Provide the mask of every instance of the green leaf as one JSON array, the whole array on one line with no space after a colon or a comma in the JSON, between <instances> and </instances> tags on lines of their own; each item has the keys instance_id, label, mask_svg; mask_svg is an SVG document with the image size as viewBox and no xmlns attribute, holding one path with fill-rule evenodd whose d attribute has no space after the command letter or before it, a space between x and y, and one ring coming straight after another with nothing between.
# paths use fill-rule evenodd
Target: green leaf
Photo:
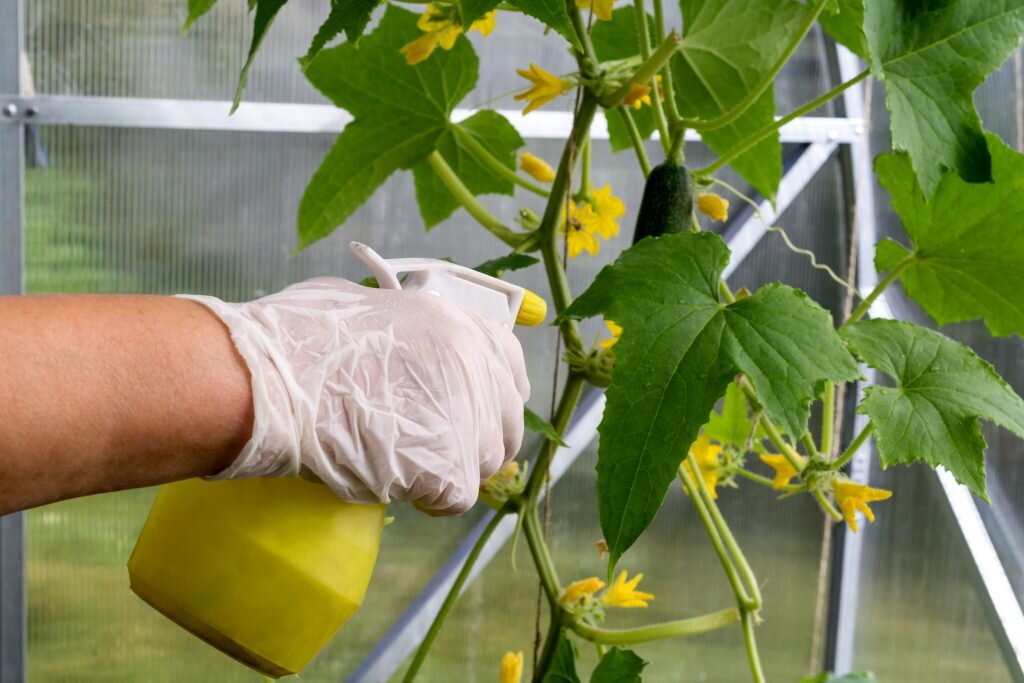
<instances>
[{"instance_id":1,"label":"green leaf","mask_svg":"<svg viewBox=\"0 0 1024 683\"><path fill-rule=\"evenodd\" d=\"M247 59L240 73L231 110L231 114L238 108L247 82L248 74L257 53L270 26L281 8L285 5L288 0L255 0L256 13L254 23L253 34Z\"/></svg>"},{"instance_id":2,"label":"green leaf","mask_svg":"<svg viewBox=\"0 0 1024 683\"><path fill-rule=\"evenodd\" d=\"M501 0L463 0L461 4L462 26L470 26L477 20L496 8Z\"/></svg>"},{"instance_id":3,"label":"green leaf","mask_svg":"<svg viewBox=\"0 0 1024 683\"><path fill-rule=\"evenodd\" d=\"M704 432L708 438L721 444L730 444L742 449L750 436L752 424L748 414L746 400L739 386L734 382L729 384L726 390L722 413L712 411Z\"/></svg>"},{"instance_id":4,"label":"green leaf","mask_svg":"<svg viewBox=\"0 0 1024 683\"><path fill-rule=\"evenodd\" d=\"M464 137L471 136L509 169L515 171L516 151L525 144L516 130L502 115L490 110L483 110L461 122L448 127L436 143L436 148L472 193L476 195L489 193L510 195L514 194L514 185L512 181L495 173L486 165L481 163L465 146ZM413 168L417 198L421 214L428 230L447 218L461 206L425 160Z\"/></svg>"},{"instance_id":5,"label":"green leaf","mask_svg":"<svg viewBox=\"0 0 1024 683\"><path fill-rule=\"evenodd\" d=\"M561 436L553 426L529 408L524 406L525 425L526 429L541 435L550 441L561 447L565 447L568 445L562 440Z\"/></svg>"},{"instance_id":6,"label":"green leaf","mask_svg":"<svg viewBox=\"0 0 1024 683\"><path fill-rule=\"evenodd\" d=\"M211 10L216 4L218 0L189 0L188 5L188 17L183 27L183 31L187 31L196 20Z\"/></svg>"},{"instance_id":7,"label":"green leaf","mask_svg":"<svg viewBox=\"0 0 1024 683\"><path fill-rule=\"evenodd\" d=\"M868 52L866 39L863 28L864 20L864 11L863 0L837 0L838 12L830 15L822 13L819 17L819 21L826 32L838 43L846 47L859 56L866 59Z\"/></svg>"},{"instance_id":8,"label":"green leaf","mask_svg":"<svg viewBox=\"0 0 1024 683\"><path fill-rule=\"evenodd\" d=\"M806 677L801 680L801 683L875 683L876 679L873 673L869 672L861 672L842 675L829 673L823 673L813 677Z\"/></svg>"},{"instance_id":9,"label":"green leaf","mask_svg":"<svg viewBox=\"0 0 1024 683\"><path fill-rule=\"evenodd\" d=\"M769 74L788 46L800 33L809 16L809 7L793 0L681 0L684 31L683 44L672 60L673 77L680 110L686 118L713 119L733 109ZM780 141L776 132L732 163L732 167L765 197L773 198L782 174ZM700 130L702 137L718 154L723 154L740 142L774 121L774 92L769 88L744 114L727 126L713 130Z\"/></svg>"},{"instance_id":10,"label":"green leaf","mask_svg":"<svg viewBox=\"0 0 1024 683\"><path fill-rule=\"evenodd\" d=\"M559 638L555 648L550 667L542 679L542 683L580 683L575 666L576 655L575 648L572 643L567 637L563 629L559 634Z\"/></svg>"},{"instance_id":11,"label":"green leaf","mask_svg":"<svg viewBox=\"0 0 1024 683\"><path fill-rule=\"evenodd\" d=\"M992 180L991 162L979 118L971 96L990 73L998 68L1018 45L1024 28L1024 0L944 0L940 2L907 2L903 0L874 0L866 5L864 28L869 48L871 71L886 84L887 104L891 114L892 147L908 152L926 197L932 196L944 169L951 169L968 182L983 183Z\"/></svg>"},{"instance_id":12,"label":"green leaf","mask_svg":"<svg viewBox=\"0 0 1024 683\"><path fill-rule=\"evenodd\" d=\"M364 32L373 11L378 4L378 0L332 0L330 13L315 35L306 55L299 61L304 68L332 40L344 31L349 42L356 42Z\"/></svg>"},{"instance_id":13,"label":"green leaf","mask_svg":"<svg viewBox=\"0 0 1024 683\"><path fill-rule=\"evenodd\" d=\"M300 249L326 236L349 217L395 170L411 168L434 150L451 125L448 118L454 106L471 91L477 80L478 61L467 39L460 36L451 51L438 50L428 60L409 67L399 49L422 33L416 26L417 14L389 5L378 28L355 44L349 43L323 50L307 67L306 74L312 84L338 106L349 111L355 120L344 129L304 193L299 210Z\"/></svg>"},{"instance_id":14,"label":"green leaf","mask_svg":"<svg viewBox=\"0 0 1024 683\"><path fill-rule=\"evenodd\" d=\"M639 55L640 49L636 29L635 12L632 7L622 7L613 11L611 21L595 21L592 30L592 40L597 56L602 62L625 59ZM619 114L612 110L605 110L611 148L614 153L632 147L631 138ZM629 109L643 139L648 139L656 128L651 106L644 106L639 109ZM653 17L648 15L649 35L654 35Z\"/></svg>"},{"instance_id":15,"label":"green leaf","mask_svg":"<svg viewBox=\"0 0 1024 683\"><path fill-rule=\"evenodd\" d=\"M978 424L978 418L990 420L1024 438L1024 402L995 371L992 367L969 348L938 333L910 323L878 319L853 323L842 335L862 361L893 379L896 387L871 386L857 409L875 422L876 444L882 466L923 461L934 467L941 465L978 495L985 499L984 449L986 445Z\"/></svg>"},{"instance_id":16,"label":"green leaf","mask_svg":"<svg viewBox=\"0 0 1024 683\"><path fill-rule=\"evenodd\" d=\"M673 234L640 241L599 273L592 285L567 310L564 317L583 318L602 314L625 329L616 347L616 370L603 416L597 469L601 522L613 564L653 520L681 461L713 407L737 374L743 372L753 384L768 415L790 434L805 433L810 401L821 393L824 382L850 380L858 376L857 366L832 327L831 315L798 290L778 284L764 286L753 295L724 306L719 300L719 279L730 255L721 237L707 232Z\"/></svg>"},{"instance_id":17,"label":"green leaf","mask_svg":"<svg viewBox=\"0 0 1024 683\"><path fill-rule=\"evenodd\" d=\"M601 659L591 676L590 683L641 683L641 673L648 663L630 650L622 649L616 647L608 651Z\"/></svg>"},{"instance_id":18,"label":"green leaf","mask_svg":"<svg viewBox=\"0 0 1024 683\"><path fill-rule=\"evenodd\" d=\"M583 51L582 45L569 18L565 3L561 0L510 0L510 3L526 14L540 21L560 34L579 52Z\"/></svg>"},{"instance_id":19,"label":"green leaf","mask_svg":"<svg viewBox=\"0 0 1024 683\"><path fill-rule=\"evenodd\" d=\"M880 242L875 263L882 271L891 269L908 257L913 257L912 264L900 275L904 289L940 324L982 318L993 335L1024 334L1024 174L1024 157L1003 144L996 136L988 134L994 181L990 184L969 184L952 172L943 177L933 198L927 203L906 154L889 154L878 157L875 166L880 181L888 190L913 246L913 253L891 241Z\"/></svg>"},{"instance_id":20,"label":"green leaf","mask_svg":"<svg viewBox=\"0 0 1024 683\"><path fill-rule=\"evenodd\" d=\"M474 270L495 277L499 277L506 271L516 271L529 267L538 263L540 259L524 254L514 252L504 256L489 260L475 267Z\"/></svg>"}]
</instances>

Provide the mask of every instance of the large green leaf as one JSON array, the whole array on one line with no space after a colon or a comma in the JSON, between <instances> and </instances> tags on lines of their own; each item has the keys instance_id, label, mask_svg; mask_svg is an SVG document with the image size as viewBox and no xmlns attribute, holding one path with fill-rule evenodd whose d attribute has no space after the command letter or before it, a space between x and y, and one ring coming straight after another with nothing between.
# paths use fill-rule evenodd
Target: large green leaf
<instances>
[{"instance_id":1,"label":"large green leaf","mask_svg":"<svg viewBox=\"0 0 1024 683\"><path fill-rule=\"evenodd\" d=\"M864 362L889 376L895 383L895 387L873 386L868 389L858 409L874 421L877 448L882 466L923 461L934 467L941 465L978 495L986 499L984 463L985 442L979 427L978 418L990 420L1024 438L1024 402L995 371L992 367L969 348L938 333L910 323L878 319L855 323L842 333L850 346Z\"/></svg>"},{"instance_id":2,"label":"large green leaf","mask_svg":"<svg viewBox=\"0 0 1024 683\"><path fill-rule=\"evenodd\" d=\"M356 42L364 32L373 11L378 4L378 0L332 0L330 13L315 35L306 55L302 58L301 63L305 66L333 39L344 32L349 42Z\"/></svg>"},{"instance_id":3,"label":"large green leaf","mask_svg":"<svg viewBox=\"0 0 1024 683\"><path fill-rule=\"evenodd\" d=\"M196 20L211 10L216 4L218 0L188 0L188 16L182 30L187 31Z\"/></svg>"},{"instance_id":4,"label":"large green leaf","mask_svg":"<svg viewBox=\"0 0 1024 683\"><path fill-rule=\"evenodd\" d=\"M1024 0L939 0L911 2L904 0L874 0L866 4L864 27L869 49L872 72L886 83L887 104L891 114L892 143L895 148L908 151L926 197L930 197L940 180L943 169L952 169L967 182L982 183L991 181L991 164L980 120L972 100L972 94L991 72L997 69L1018 45L1024 28Z\"/></svg>"},{"instance_id":5,"label":"large green leaf","mask_svg":"<svg viewBox=\"0 0 1024 683\"><path fill-rule=\"evenodd\" d=\"M583 318L602 314L625 329L616 347L616 367L602 422L597 470L601 521L613 565L654 519L680 462L711 410L736 375L743 372L753 384L768 414L790 435L805 433L810 401L820 394L824 382L856 379L857 367L835 332L830 315L800 291L778 284L765 286L753 295L724 306L719 299L719 280L730 254L723 240L713 233L679 233L640 241L599 273L592 285L564 312L566 317Z\"/></svg>"},{"instance_id":6,"label":"large green leaf","mask_svg":"<svg viewBox=\"0 0 1024 683\"><path fill-rule=\"evenodd\" d=\"M939 324L981 318L994 335L1024 334L1024 156L1007 147L991 133L988 137L994 184L969 184L952 172L944 175L932 200L926 201L906 154L889 154L878 157L875 165L880 181L891 194L894 208L900 217L913 245L913 253L889 240L879 243L875 264L882 271L891 269L910 256L913 263L901 275L903 287Z\"/></svg>"},{"instance_id":7,"label":"large green leaf","mask_svg":"<svg viewBox=\"0 0 1024 683\"><path fill-rule=\"evenodd\" d=\"M520 253L513 252L509 254L489 260L474 267L474 270L495 277L500 277L506 271L517 271L531 266L536 264L540 261L535 257Z\"/></svg>"},{"instance_id":8,"label":"large green leaf","mask_svg":"<svg viewBox=\"0 0 1024 683\"><path fill-rule=\"evenodd\" d=\"M648 663L630 650L622 649L616 647L608 651L601 659L591 676L590 683L641 683L641 673Z\"/></svg>"},{"instance_id":9,"label":"large green leaf","mask_svg":"<svg viewBox=\"0 0 1024 683\"><path fill-rule=\"evenodd\" d=\"M682 47L672 61L673 78L681 112L687 117L708 120L718 117L735 108L770 72L808 20L810 8L794 0L681 0L684 34ZM732 167L766 197L773 198L781 177L781 147L777 133L773 134L733 162ZM727 126L711 130L700 130L702 137L718 154L723 154L747 137L773 122L775 110L773 92L770 87L744 114Z\"/></svg>"},{"instance_id":10,"label":"large green leaf","mask_svg":"<svg viewBox=\"0 0 1024 683\"><path fill-rule=\"evenodd\" d=\"M712 410L704 432L708 438L721 444L730 444L742 450L747 440L751 435L752 422L748 414L746 400L738 384L734 383L729 384L726 391L721 414Z\"/></svg>"},{"instance_id":11,"label":"large green leaf","mask_svg":"<svg viewBox=\"0 0 1024 683\"><path fill-rule=\"evenodd\" d=\"M288 0L255 0L255 15L253 33L247 59L240 73L231 110L232 114L238 108L247 82L248 75L256 55L272 23L281 8L285 5Z\"/></svg>"},{"instance_id":12,"label":"large green leaf","mask_svg":"<svg viewBox=\"0 0 1024 683\"><path fill-rule=\"evenodd\" d=\"M461 12L462 24L469 27L474 22L496 8L501 0L462 0L461 5Z\"/></svg>"},{"instance_id":13,"label":"large green leaf","mask_svg":"<svg viewBox=\"0 0 1024 683\"><path fill-rule=\"evenodd\" d=\"M306 75L312 83L338 106L349 111L356 119L345 128L305 191L299 210L299 235L302 248L328 235L357 209L395 170L411 168L434 150L451 125L448 118L455 105L471 91L477 80L478 60L468 41L461 36L451 50L437 50L430 59L409 67L399 49L422 33L416 27L417 15L390 5L377 29L360 40L358 48L352 42L324 50L308 65Z\"/></svg>"},{"instance_id":14,"label":"large green leaf","mask_svg":"<svg viewBox=\"0 0 1024 683\"><path fill-rule=\"evenodd\" d=\"M499 175L483 164L465 146L465 136L471 136L497 159L511 170L515 171L516 151L525 144L517 131L502 115L490 110L483 110L458 124L448 127L437 142L437 150L474 195L489 193L512 195L514 191L514 183L507 178ZM417 198L423 220L429 229L447 218L461 206L425 160L413 168Z\"/></svg>"},{"instance_id":15,"label":"large green leaf","mask_svg":"<svg viewBox=\"0 0 1024 683\"><path fill-rule=\"evenodd\" d=\"M622 7L613 11L611 21L596 21L592 29L592 40L597 56L602 62L625 59L639 55L640 49L636 29L635 10L631 7ZM615 152L632 147L631 139L619 113L612 110L605 110L611 148ZM644 106L639 109L629 109L643 140L649 138L656 127L651 106ZM649 35L654 34L653 18L648 15Z\"/></svg>"},{"instance_id":16,"label":"large green leaf","mask_svg":"<svg viewBox=\"0 0 1024 683\"><path fill-rule=\"evenodd\" d=\"M542 679L542 683L580 683L575 665L576 655L575 648L563 629L559 634L550 666Z\"/></svg>"},{"instance_id":17,"label":"large green leaf","mask_svg":"<svg viewBox=\"0 0 1024 683\"><path fill-rule=\"evenodd\" d=\"M819 16L819 21L827 33L838 43L843 45L859 56L867 58L867 43L863 28L864 18L864 11L863 0L837 0L838 12L832 13L826 12Z\"/></svg>"},{"instance_id":18,"label":"large green leaf","mask_svg":"<svg viewBox=\"0 0 1024 683\"><path fill-rule=\"evenodd\" d=\"M561 0L510 0L510 3L526 14L540 21L560 34L578 51L582 52L582 45L570 20L565 2Z\"/></svg>"}]
</instances>

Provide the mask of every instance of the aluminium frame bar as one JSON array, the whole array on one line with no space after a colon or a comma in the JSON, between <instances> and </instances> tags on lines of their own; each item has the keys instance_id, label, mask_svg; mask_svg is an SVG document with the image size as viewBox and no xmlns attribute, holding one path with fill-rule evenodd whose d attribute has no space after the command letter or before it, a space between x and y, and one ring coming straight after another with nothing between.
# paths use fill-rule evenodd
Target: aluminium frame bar
<instances>
[{"instance_id":1,"label":"aluminium frame bar","mask_svg":"<svg viewBox=\"0 0 1024 683\"><path fill-rule=\"evenodd\" d=\"M338 133L353 119L347 112L332 105L319 104L243 102L234 115L229 115L230 103L219 101L119 98L45 95L29 97L0 94L0 107L13 113L0 119L0 123L98 127L280 133ZM782 127L779 135L783 143L851 143L863 137L864 128L860 120L825 117L801 117ZM527 139L563 139L569 134L572 124L572 112L536 111L525 117L519 110L500 110L501 114ZM607 122L599 112L591 131L592 139L608 139ZM455 109L452 119L457 122L471 116L475 109ZM696 141L700 137L693 131L687 131L687 140Z\"/></svg>"},{"instance_id":2,"label":"aluminium frame bar","mask_svg":"<svg viewBox=\"0 0 1024 683\"><path fill-rule=\"evenodd\" d=\"M0 682L5 683L24 683L27 675L27 630L25 574L25 525L23 513L0 517ZM24 156L25 125L0 126L0 294L20 294L23 290ZM0 0L0 90L21 92L21 55L23 50L24 10L23 0Z\"/></svg>"},{"instance_id":3,"label":"aluminium frame bar","mask_svg":"<svg viewBox=\"0 0 1024 683\"><path fill-rule=\"evenodd\" d=\"M490 512L473 529L459 545L435 576L410 604L353 673L346 679L346 683L376 683L390 679L422 641L470 551L491 518ZM603 392L595 391L588 393L564 439L570 447L559 449L552 461L551 472L552 484L556 483L597 437L604 406ZM780 182L775 208L768 212L764 201L761 206L766 220L772 220L783 213L825 164L838 147L838 142L810 144L792 164ZM738 230L728 230L730 248L736 239L742 239L743 248L735 252L724 274L727 278L745 259L767 231L759 218L755 215L745 219ZM507 518L496 528L477 561L463 588L463 593L511 537L515 526L514 518Z\"/></svg>"}]
</instances>

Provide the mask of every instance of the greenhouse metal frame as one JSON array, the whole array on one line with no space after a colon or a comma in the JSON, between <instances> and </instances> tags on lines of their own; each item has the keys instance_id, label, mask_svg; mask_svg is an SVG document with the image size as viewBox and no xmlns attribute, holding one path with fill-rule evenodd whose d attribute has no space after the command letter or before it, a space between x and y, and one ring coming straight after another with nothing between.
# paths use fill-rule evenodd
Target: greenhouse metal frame
<instances>
[{"instance_id":1,"label":"greenhouse metal frame","mask_svg":"<svg viewBox=\"0 0 1024 683\"><path fill-rule=\"evenodd\" d=\"M25 131L27 125L303 133L339 132L350 119L346 113L330 105L244 103L233 117L228 117L228 102L90 97L27 96L23 90L24 0L0 0L0 295L23 292L23 262ZM867 294L877 281L874 266L875 223L871 158L864 115L864 85L859 84L843 93L844 118L802 117L781 129L782 142L797 143L797 153L788 159L775 207L766 201L759 206L767 223L783 212L832 156L844 148L842 169L856 196L852 229L858 231L860 246L857 257L858 289ZM936 474L970 565L976 592L1012 680L1024 683L1024 614L972 495L943 470ZM367 683L388 680L420 642L471 549L494 512L479 522L348 679L349 683ZM27 679L27 623L24 515L0 517L0 683L24 683ZM841 530L834 554L825 667L839 673L851 670L857 628L856 603L861 564L861 537ZM553 464L552 479L556 483L585 448L595 440L604 402L602 393L594 391L585 400ZM765 235L765 223L749 210L737 212L724 232L734 257L723 275L727 278ZM502 111L524 138L562 137L571 127L571 115L564 112L537 112L527 120L517 111ZM473 581L513 533L514 519L504 520L485 547L468 583ZM840 79L847 80L863 69L859 59L841 47L834 53ZM851 478L866 484L871 456L870 443L861 448L851 463ZM898 317L882 297L871 310L873 317ZM591 134L596 139L608 138L604 121L596 121ZM872 371L864 369L866 380L857 386L859 394L872 379ZM866 417L854 416L858 431ZM456 111L456 119L470 113Z\"/></svg>"}]
</instances>

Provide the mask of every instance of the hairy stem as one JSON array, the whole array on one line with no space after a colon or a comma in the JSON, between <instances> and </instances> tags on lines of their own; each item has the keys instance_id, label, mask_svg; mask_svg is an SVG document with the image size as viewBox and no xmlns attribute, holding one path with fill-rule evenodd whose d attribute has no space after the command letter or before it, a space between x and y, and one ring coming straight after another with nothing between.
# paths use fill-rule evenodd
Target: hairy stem
<instances>
[{"instance_id":1,"label":"hairy stem","mask_svg":"<svg viewBox=\"0 0 1024 683\"><path fill-rule=\"evenodd\" d=\"M578 36L583 49L582 56L586 62L585 64L580 64L582 73L587 76L591 76L594 69L598 67L599 61L592 43L590 35L583 20L581 13L573 0L567 0L566 7L571 22Z\"/></svg>"},{"instance_id":2,"label":"hairy stem","mask_svg":"<svg viewBox=\"0 0 1024 683\"><path fill-rule=\"evenodd\" d=\"M532 677L533 683L540 683L542 682L551 665L555 650L561 634L562 628L560 616L562 614L557 610L552 610L552 617L544 643Z\"/></svg>"},{"instance_id":3,"label":"hairy stem","mask_svg":"<svg viewBox=\"0 0 1024 683\"><path fill-rule=\"evenodd\" d=\"M667 61L660 72L663 90L665 95L665 105L672 135L681 137L685 131L685 127L680 127L681 117L675 100L674 91L669 65ZM665 20L662 0L653 0L653 5L655 25L655 40L660 43L665 40ZM653 89L654 95L658 96L658 90L655 83Z\"/></svg>"},{"instance_id":4,"label":"hairy stem","mask_svg":"<svg viewBox=\"0 0 1024 683\"><path fill-rule=\"evenodd\" d=\"M784 52L770 70L753 89L749 90L746 96L735 107L719 116L708 120L694 119L683 119L682 123L687 127L699 130L711 130L725 126L732 122L744 113L750 106L754 104L773 83L775 78L800 44L807 33L813 26L818 16L829 0L817 0L801 27L796 33Z\"/></svg>"},{"instance_id":5,"label":"hairy stem","mask_svg":"<svg viewBox=\"0 0 1024 683\"><path fill-rule=\"evenodd\" d=\"M822 414L820 452L826 460L831 460L834 446L835 412L836 393L837 389L832 382L826 382L824 390Z\"/></svg>"},{"instance_id":6,"label":"hairy stem","mask_svg":"<svg viewBox=\"0 0 1024 683\"><path fill-rule=\"evenodd\" d=\"M850 316L843 324L840 328L840 330L844 329L854 322L862 318L870 309L873 304L883 292L901 276L903 272L915 262L916 257L912 255L905 258L892 268L885 278L879 282L866 298L854 309Z\"/></svg>"},{"instance_id":7,"label":"hairy stem","mask_svg":"<svg viewBox=\"0 0 1024 683\"><path fill-rule=\"evenodd\" d=\"M533 193L543 197L548 197L548 190L519 175L514 169L508 167L498 159L478 141L474 135L466 133L456 126L451 128L464 147L481 163L497 175L518 185Z\"/></svg>"},{"instance_id":8,"label":"hairy stem","mask_svg":"<svg viewBox=\"0 0 1024 683\"><path fill-rule=\"evenodd\" d=\"M634 0L634 7L636 30L640 51L640 55L644 61L649 60L651 53L647 17L643 0ZM671 143L670 133L666 117L660 101L652 97L652 109L655 122L664 151L668 155ZM652 81L652 87L657 86Z\"/></svg>"},{"instance_id":9,"label":"hairy stem","mask_svg":"<svg viewBox=\"0 0 1024 683\"><path fill-rule=\"evenodd\" d=\"M771 479L755 473L743 468L738 468L733 471L738 475L761 485L774 489L776 489L775 482ZM789 484L776 490L782 490L788 492L799 491L804 490L802 486Z\"/></svg>"},{"instance_id":10,"label":"hairy stem","mask_svg":"<svg viewBox=\"0 0 1024 683\"><path fill-rule=\"evenodd\" d=\"M480 204L458 176L436 149L427 156L428 163L442 182L455 198L470 214L479 223L492 234L507 245L514 247L518 247L527 235L515 232L504 225L484 207Z\"/></svg>"},{"instance_id":11,"label":"hairy stem","mask_svg":"<svg viewBox=\"0 0 1024 683\"><path fill-rule=\"evenodd\" d=\"M668 62L671 57L679 48L682 42L681 36L673 30L670 35L662 41L654 52L643 61L630 78L603 103L605 107L615 107L621 105L628 94L633 84L651 84L652 102L657 96L657 89L654 77Z\"/></svg>"},{"instance_id":12,"label":"hairy stem","mask_svg":"<svg viewBox=\"0 0 1024 683\"><path fill-rule=\"evenodd\" d=\"M651 171L651 165L645 149L644 142L630 111L624 106L620 106L615 109L622 119L630 138L641 169L645 177L649 176Z\"/></svg>"},{"instance_id":13,"label":"hairy stem","mask_svg":"<svg viewBox=\"0 0 1024 683\"><path fill-rule=\"evenodd\" d=\"M545 541L535 505L528 504L522 512L523 518L523 530L543 587L553 614L559 611L557 599L561 591L560 585L554 565Z\"/></svg>"},{"instance_id":14,"label":"hairy stem","mask_svg":"<svg viewBox=\"0 0 1024 683\"><path fill-rule=\"evenodd\" d=\"M786 116L779 119L749 136L735 146L713 163L693 173L697 175L705 176L713 173L723 166L741 156L764 139L793 120L821 106L862 80L870 74L870 70L864 70L860 74L795 110Z\"/></svg>"},{"instance_id":15,"label":"hairy stem","mask_svg":"<svg viewBox=\"0 0 1024 683\"><path fill-rule=\"evenodd\" d=\"M581 169L580 188L579 193L585 197L589 195L592 190L591 175L592 147L591 138L588 134L583 145L582 152Z\"/></svg>"},{"instance_id":16,"label":"hairy stem","mask_svg":"<svg viewBox=\"0 0 1024 683\"><path fill-rule=\"evenodd\" d=\"M449 613L457 600L466 581L482 550L505 515L511 513L511 508L504 507L495 513L469 554L423 640L420 645L403 679L403 683L410 683L414 680Z\"/></svg>"},{"instance_id":17,"label":"hairy stem","mask_svg":"<svg viewBox=\"0 0 1024 683\"><path fill-rule=\"evenodd\" d=\"M763 670L758 651L754 630L755 626L754 621L754 615L748 611L744 611L742 615L742 628L744 636L744 641L749 664L751 668L753 683L765 683L766 679Z\"/></svg>"},{"instance_id":18,"label":"hairy stem","mask_svg":"<svg viewBox=\"0 0 1024 683\"><path fill-rule=\"evenodd\" d=\"M629 629L607 629L576 622L570 623L569 628L582 638L591 642L608 645L630 645L677 637L685 637L704 633L733 624L740 620L740 611L734 607L696 617Z\"/></svg>"},{"instance_id":19,"label":"hairy stem","mask_svg":"<svg viewBox=\"0 0 1024 683\"><path fill-rule=\"evenodd\" d=\"M833 470L839 470L850 461L873 432L875 424L870 420L862 431L858 434L843 453L831 466Z\"/></svg>"}]
</instances>

